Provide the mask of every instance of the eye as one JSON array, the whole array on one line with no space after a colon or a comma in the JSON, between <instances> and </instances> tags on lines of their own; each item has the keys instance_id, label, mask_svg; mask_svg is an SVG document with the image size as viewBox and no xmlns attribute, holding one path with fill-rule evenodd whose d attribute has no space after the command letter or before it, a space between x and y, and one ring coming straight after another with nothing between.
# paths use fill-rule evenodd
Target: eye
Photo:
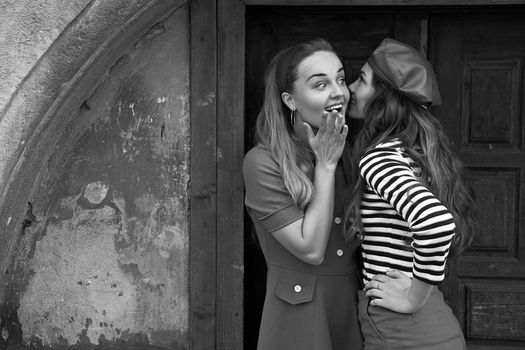
<instances>
[{"instance_id":1,"label":"eye","mask_svg":"<svg viewBox=\"0 0 525 350\"><path fill-rule=\"evenodd\" d=\"M318 88L323 89L328 85L324 82L320 82L316 84L315 87Z\"/></svg>"},{"instance_id":2,"label":"eye","mask_svg":"<svg viewBox=\"0 0 525 350\"><path fill-rule=\"evenodd\" d=\"M346 85L346 82L345 77L341 77L338 81L339 84L342 85Z\"/></svg>"}]
</instances>

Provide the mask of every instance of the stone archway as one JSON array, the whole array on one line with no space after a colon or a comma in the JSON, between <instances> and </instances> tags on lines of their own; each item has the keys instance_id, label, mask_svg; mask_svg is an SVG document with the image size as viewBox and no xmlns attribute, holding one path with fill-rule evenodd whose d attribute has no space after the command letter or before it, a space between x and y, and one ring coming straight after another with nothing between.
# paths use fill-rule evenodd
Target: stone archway
<instances>
[{"instance_id":1,"label":"stone archway","mask_svg":"<svg viewBox=\"0 0 525 350\"><path fill-rule=\"evenodd\" d=\"M186 1L93 1L84 6L79 2L79 13L49 47L19 85L0 115L0 226L1 238L0 323L3 344L63 345L114 342L134 344L186 347L188 342L187 201L189 129L189 6Z\"/></svg>"}]
</instances>

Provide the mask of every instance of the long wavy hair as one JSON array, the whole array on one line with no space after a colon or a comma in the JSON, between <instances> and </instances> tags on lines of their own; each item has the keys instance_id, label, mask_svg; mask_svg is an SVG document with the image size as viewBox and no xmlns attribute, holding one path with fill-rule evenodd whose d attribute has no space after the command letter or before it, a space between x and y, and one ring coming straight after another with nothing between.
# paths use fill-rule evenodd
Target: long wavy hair
<instances>
[{"instance_id":1,"label":"long wavy hair","mask_svg":"<svg viewBox=\"0 0 525 350\"><path fill-rule=\"evenodd\" d=\"M473 197L471 189L467 182L462 163L452 150L451 144L444 132L440 123L429 110L392 88L390 84L376 74L372 74L372 82L375 92L366 105L364 111L364 122L363 127L357 137L353 147L352 158L354 166L352 175L356 181L354 186L347 198L347 202L345 214L345 237L350 244L354 246L358 245L364 236L363 227L360 212L360 205L365 185L363 179L360 175L358 164L365 151L372 148L381 143L396 140L400 140L411 158L418 163L422 170L420 181L426 187L447 207L453 216L456 227L456 233L451 244L451 255L457 255L470 244L473 238L474 226Z\"/></svg>"},{"instance_id":2,"label":"long wavy hair","mask_svg":"<svg viewBox=\"0 0 525 350\"><path fill-rule=\"evenodd\" d=\"M298 66L306 58L319 51L327 51L337 54L329 43L323 39L318 39L295 45L281 51L272 59L265 73L265 96L262 108L257 117L255 135L256 142L269 151L280 166L285 187L291 195L296 205L301 208L305 208L312 198L314 193L313 182L314 156L310 146L295 135L291 121L291 112L282 100L281 95L284 91L293 93L294 83L298 78ZM279 71L287 71L285 82L278 82ZM345 157L347 164L351 163L349 149Z\"/></svg>"}]
</instances>

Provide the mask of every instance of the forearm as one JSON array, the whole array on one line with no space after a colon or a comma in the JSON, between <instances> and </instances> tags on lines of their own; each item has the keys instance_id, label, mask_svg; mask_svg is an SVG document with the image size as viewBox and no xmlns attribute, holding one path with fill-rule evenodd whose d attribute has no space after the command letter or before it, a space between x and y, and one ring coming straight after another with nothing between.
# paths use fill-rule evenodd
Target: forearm
<instances>
[{"instance_id":1,"label":"forearm","mask_svg":"<svg viewBox=\"0 0 525 350\"><path fill-rule=\"evenodd\" d=\"M323 262L327 244L332 226L335 180L335 172L339 158L343 152L348 129L344 124L344 117L340 115L330 115L324 114L316 135L308 123L304 124L309 144L316 158L313 183L314 191L312 198L306 207L303 218L272 233L274 237L287 249L298 258L310 264L318 265Z\"/></svg>"},{"instance_id":2,"label":"forearm","mask_svg":"<svg viewBox=\"0 0 525 350\"><path fill-rule=\"evenodd\" d=\"M302 228L302 236L305 252L314 261L322 262L323 260L332 224L334 201L335 173L335 166L320 164L318 163L315 168L314 181L314 196L305 211Z\"/></svg>"},{"instance_id":3,"label":"forearm","mask_svg":"<svg viewBox=\"0 0 525 350\"><path fill-rule=\"evenodd\" d=\"M430 284L424 282L414 277L411 282L410 286L408 290L408 300L409 304L413 307L413 311L415 312L425 304L434 286Z\"/></svg>"}]
</instances>

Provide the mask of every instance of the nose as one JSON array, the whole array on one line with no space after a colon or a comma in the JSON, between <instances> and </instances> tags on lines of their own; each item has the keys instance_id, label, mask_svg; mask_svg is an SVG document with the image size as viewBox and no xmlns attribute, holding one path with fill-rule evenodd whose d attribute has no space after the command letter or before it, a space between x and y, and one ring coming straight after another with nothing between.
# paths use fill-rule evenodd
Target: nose
<instances>
[{"instance_id":1,"label":"nose","mask_svg":"<svg viewBox=\"0 0 525 350\"><path fill-rule=\"evenodd\" d=\"M344 93L343 89L347 87L345 85L344 87L336 84L332 90L331 92L331 96L332 98L335 97L343 96L344 94Z\"/></svg>"}]
</instances>

